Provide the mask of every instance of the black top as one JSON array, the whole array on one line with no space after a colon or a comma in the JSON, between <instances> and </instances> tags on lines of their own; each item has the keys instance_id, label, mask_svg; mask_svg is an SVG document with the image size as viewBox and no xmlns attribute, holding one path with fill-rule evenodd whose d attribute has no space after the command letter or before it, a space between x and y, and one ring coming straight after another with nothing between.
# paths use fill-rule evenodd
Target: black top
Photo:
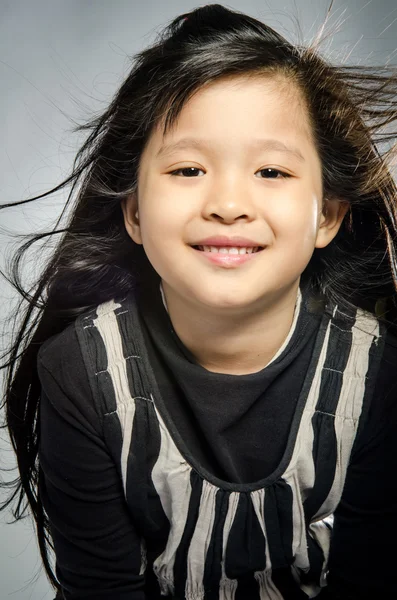
<instances>
[{"instance_id":1,"label":"black top","mask_svg":"<svg viewBox=\"0 0 397 600\"><path fill-rule=\"evenodd\" d=\"M146 327L144 331L150 359L164 402L173 421L178 423L178 430L187 441L190 452L202 466L221 479L236 483L247 483L260 480L270 474L279 463L285 448L290 426L305 373L312 353L321 316L301 310L287 350L277 360L259 372L245 375L236 375L213 373L200 366L178 337L159 294L146 294L141 305L141 311Z\"/></svg>"},{"instance_id":2,"label":"black top","mask_svg":"<svg viewBox=\"0 0 397 600\"><path fill-rule=\"evenodd\" d=\"M65 598L99 598L117 600L146 599L140 580L132 574L139 572L140 549L125 501L119 472L108 451L94 402L75 329L71 325L63 333L46 342L40 352L38 366L43 389L40 420L41 434L40 459L43 475L41 490L43 502L50 519L57 556L57 568L68 581L69 590L64 592ZM207 471L224 480L235 483L246 483L263 479L277 467L284 451L296 403L313 349L320 318L318 314L301 309L295 329L286 347L277 360L258 373L237 376L210 372L203 368L198 369L193 356L177 337L159 294L152 294L141 303L143 330L153 371L165 404L190 452ZM388 332L374 396L366 420L361 422L353 449L342 500L336 512L329 564L330 568L329 586L320 598L378 598L397 590L394 562L394 542L397 532L397 486L395 474L397 451L397 395L395 369L397 362L397 342ZM117 580L117 594L111 591Z\"/></svg>"}]
</instances>

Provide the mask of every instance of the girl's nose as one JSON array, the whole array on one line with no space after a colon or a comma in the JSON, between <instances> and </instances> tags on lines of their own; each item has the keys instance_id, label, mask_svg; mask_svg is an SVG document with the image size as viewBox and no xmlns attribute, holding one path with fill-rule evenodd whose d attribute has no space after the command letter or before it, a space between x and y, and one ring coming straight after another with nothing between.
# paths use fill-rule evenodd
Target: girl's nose
<instances>
[{"instance_id":1,"label":"girl's nose","mask_svg":"<svg viewBox=\"0 0 397 600\"><path fill-rule=\"evenodd\" d=\"M207 219L215 219L227 223L231 223L238 219L251 220L255 218L255 206L251 199L248 190L234 181L224 185L216 185L209 191L203 206L203 216Z\"/></svg>"}]
</instances>

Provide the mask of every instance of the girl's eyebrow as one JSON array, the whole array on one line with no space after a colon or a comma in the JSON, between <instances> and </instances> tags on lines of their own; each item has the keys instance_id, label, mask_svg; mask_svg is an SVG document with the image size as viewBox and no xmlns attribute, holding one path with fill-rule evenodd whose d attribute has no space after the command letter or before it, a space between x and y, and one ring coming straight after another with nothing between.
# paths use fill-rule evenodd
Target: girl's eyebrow
<instances>
[{"instance_id":1,"label":"girl's eyebrow","mask_svg":"<svg viewBox=\"0 0 397 600\"><path fill-rule=\"evenodd\" d=\"M305 163L305 158L297 147L293 146L288 146L280 140L268 138L264 139L256 139L249 145L253 150L275 151L287 153L292 155L300 161ZM176 142L162 145L156 154L156 158L172 155L179 150L195 148L196 149L210 149L211 145L210 141L190 138L184 138Z\"/></svg>"}]
</instances>

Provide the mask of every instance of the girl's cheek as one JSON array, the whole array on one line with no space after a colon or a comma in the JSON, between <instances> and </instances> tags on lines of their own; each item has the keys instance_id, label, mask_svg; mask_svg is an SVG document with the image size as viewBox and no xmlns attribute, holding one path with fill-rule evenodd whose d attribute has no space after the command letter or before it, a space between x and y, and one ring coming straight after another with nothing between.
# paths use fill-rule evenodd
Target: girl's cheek
<instances>
[{"instance_id":1,"label":"girl's cheek","mask_svg":"<svg viewBox=\"0 0 397 600\"><path fill-rule=\"evenodd\" d=\"M276 214L268 215L268 224L273 231L275 238L283 238L292 243L313 245L317 236L318 220L318 213L317 206L312 203L310 207L306 206L302 203L300 207L292 206L286 207L282 211L278 210Z\"/></svg>"},{"instance_id":2,"label":"girl's cheek","mask_svg":"<svg viewBox=\"0 0 397 600\"><path fill-rule=\"evenodd\" d=\"M302 235L310 240L316 237L319 223L320 209L319 203L317 195L313 194L309 199L303 198L299 206L295 206L295 209L293 213L291 211L291 223L294 218L296 229L300 230Z\"/></svg>"}]
</instances>

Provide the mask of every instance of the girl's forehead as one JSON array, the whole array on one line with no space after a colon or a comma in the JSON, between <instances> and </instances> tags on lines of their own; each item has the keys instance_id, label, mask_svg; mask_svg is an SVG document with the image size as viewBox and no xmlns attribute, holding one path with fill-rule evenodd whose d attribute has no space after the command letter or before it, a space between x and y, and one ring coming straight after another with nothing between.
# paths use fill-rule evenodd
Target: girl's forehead
<instances>
[{"instance_id":1,"label":"girl's forehead","mask_svg":"<svg viewBox=\"0 0 397 600\"><path fill-rule=\"evenodd\" d=\"M182 106L181 113L185 112L193 106L200 104L206 104L210 106L217 102L222 103L229 98L238 97L247 102L254 98L263 98L263 108L272 105L276 107L283 106L290 108L294 105L302 108L306 110L303 91L297 82L280 74L274 74L260 75L256 74L255 76L244 75L231 77L223 77L207 83L199 88L195 89L190 98L187 99Z\"/></svg>"},{"instance_id":2,"label":"girl's forehead","mask_svg":"<svg viewBox=\"0 0 397 600\"><path fill-rule=\"evenodd\" d=\"M254 75L222 78L211 82L195 90L192 96L184 102L173 122L166 130L164 126L168 110L154 128L151 137L152 145L163 146L172 141L187 130L197 132L208 127L210 135L224 125L229 132L239 131L243 132L245 128L259 134L261 126L267 130L286 132L290 135L303 136L312 143L313 135L307 103L302 89L290 78L280 75Z\"/></svg>"}]
</instances>

